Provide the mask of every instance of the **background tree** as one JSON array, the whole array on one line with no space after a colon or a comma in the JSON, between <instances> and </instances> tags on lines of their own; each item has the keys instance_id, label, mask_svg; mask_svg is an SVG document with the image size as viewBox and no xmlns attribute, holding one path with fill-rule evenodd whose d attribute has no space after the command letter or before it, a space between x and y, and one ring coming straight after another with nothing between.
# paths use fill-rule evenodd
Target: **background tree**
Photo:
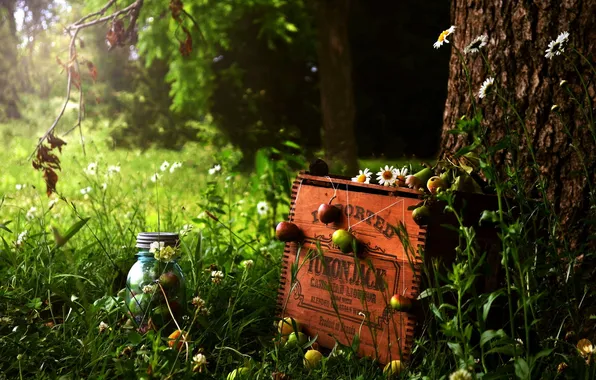
<instances>
[{"instance_id":1,"label":"background tree","mask_svg":"<svg viewBox=\"0 0 596 380\"><path fill-rule=\"evenodd\" d=\"M454 154L463 146L471 142L470 136L449 134L463 115L471 115L482 106L482 124L486 129L487 145L493 147L512 145L520 148L517 152L500 149L494 155L495 163L505 170L506 165L509 169L508 176L522 176L525 189L534 199L542 199L552 203L554 213L562 215L562 226L569 226L588 217L588 206L595 195L588 187L595 179L596 158L594 120L595 84L588 79L594 75L589 63L594 61L596 43L596 1L555 0L536 2L504 1L500 2L463 0L452 2L451 11L452 20L457 29L453 38L447 98L445 106L442 141L442 156ZM563 54L548 58L544 54L551 41L564 31L572 32ZM464 54L463 50L474 38L486 33L488 37L488 44L481 54ZM495 92L482 99L478 98L478 91L485 80L491 76L495 78ZM464 66L470 71L468 79ZM561 86L563 79L568 84Z\"/></svg>"}]
</instances>

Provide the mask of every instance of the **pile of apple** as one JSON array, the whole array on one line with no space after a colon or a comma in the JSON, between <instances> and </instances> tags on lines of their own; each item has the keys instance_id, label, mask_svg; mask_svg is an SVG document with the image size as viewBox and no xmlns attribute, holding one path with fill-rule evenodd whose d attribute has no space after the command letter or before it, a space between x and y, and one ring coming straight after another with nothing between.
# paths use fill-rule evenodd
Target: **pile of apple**
<instances>
[{"instance_id":1,"label":"pile of apple","mask_svg":"<svg viewBox=\"0 0 596 380\"><path fill-rule=\"evenodd\" d=\"M414 221L419 225L428 225L431 215L430 209L426 205L427 200L442 191L454 191L472 193L483 193L481 185L472 175L475 168L463 165L463 168L455 166L442 169L438 167L434 170L430 168L426 167L415 174L407 176L404 183L409 187L429 195L423 204L413 210L412 216ZM476 162L471 160L476 156L468 154L466 162ZM435 170L441 174L436 175Z\"/></svg>"},{"instance_id":2,"label":"pile of apple","mask_svg":"<svg viewBox=\"0 0 596 380\"><path fill-rule=\"evenodd\" d=\"M158 276L151 276L156 271L150 270L146 271L138 276L133 276L129 277L129 287L127 301L128 309L139 326L143 326L147 325L158 329L167 325L172 319L172 313L176 319L182 316L184 310L183 303L183 291L181 281L178 274L173 271L167 269ZM149 292L143 290L148 285L152 287L153 291Z\"/></svg>"},{"instance_id":3,"label":"pile of apple","mask_svg":"<svg viewBox=\"0 0 596 380\"><path fill-rule=\"evenodd\" d=\"M283 221L278 224L276 228L276 237L281 241L287 242L298 241L303 237L300 229L295 223ZM332 197L328 203L324 203L320 205L317 211L318 218L323 224L337 223L341 217L341 209L331 203L335 197ZM341 229L337 229L332 235L332 242L344 253L349 253L353 252L354 243L357 242L355 238L349 230Z\"/></svg>"},{"instance_id":4,"label":"pile of apple","mask_svg":"<svg viewBox=\"0 0 596 380\"><path fill-rule=\"evenodd\" d=\"M299 322L295 318L286 317L278 322L278 332L280 336L282 344L286 347L294 347L298 346L302 347L308 343L309 339L305 334L300 331L301 329ZM314 348L317 343L313 343L312 347L304 353L304 366L310 370L319 368L322 360L324 356L321 352ZM393 360L384 367L384 375L389 378L400 373L403 368L400 360Z\"/></svg>"}]
</instances>

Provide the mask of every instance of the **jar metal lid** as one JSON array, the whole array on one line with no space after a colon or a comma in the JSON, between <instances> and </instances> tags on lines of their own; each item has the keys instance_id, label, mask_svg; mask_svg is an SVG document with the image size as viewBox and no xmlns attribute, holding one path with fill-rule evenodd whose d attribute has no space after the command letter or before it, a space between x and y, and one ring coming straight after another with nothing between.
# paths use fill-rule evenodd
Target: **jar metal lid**
<instances>
[{"instance_id":1,"label":"jar metal lid","mask_svg":"<svg viewBox=\"0 0 596 380\"><path fill-rule=\"evenodd\" d=\"M137 235L137 239L136 248L142 248L149 249L152 242L163 242L164 246L176 247L179 242L179 233L163 232L142 232Z\"/></svg>"}]
</instances>

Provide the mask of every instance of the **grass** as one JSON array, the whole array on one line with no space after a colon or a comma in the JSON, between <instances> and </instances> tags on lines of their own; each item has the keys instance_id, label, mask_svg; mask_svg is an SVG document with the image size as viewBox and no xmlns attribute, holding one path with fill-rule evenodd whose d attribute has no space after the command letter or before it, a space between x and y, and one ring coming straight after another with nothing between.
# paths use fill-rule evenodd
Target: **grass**
<instances>
[{"instance_id":1,"label":"grass","mask_svg":"<svg viewBox=\"0 0 596 380\"><path fill-rule=\"evenodd\" d=\"M1 127L5 149L0 152L3 165L0 180L0 289L0 373L7 378L225 378L237 368L247 368L250 379L385 379L382 369L372 358L357 358L355 347L341 346L325 354L320 367L311 370L303 365L304 347L279 345L275 309L283 245L274 238L274 226L287 215L294 168L307 166L299 155L283 155L267 147L257 154L254 173L236 172L241 156L230 146L188 144L180 151L143 150L111 150L103 128L85 135L86 156L73 138L61 156L62 166L57 194L47 199L41 175L30 166L28 157L34 145L35 126L20 130L14 125ZM456 156L467 161L449 169L461 175L472 169L481 170L495 194L497 207L482 214L483 225L468 224L453 192L445 192L425 200L453 218L452 229L459 241L451 264L429 259L421 269L424 290L418 298L424 312L410 361L397 377L416 379L537 379L541 378L596 379L594 356L596 287L593 282L595 255L589 240L572 245L547 199L537 202L525 189L524 180L513 163L498 170L493 161L494 149L487 142L481 112L461 118L454 133L465 133L473 142ZM138 332L129 319L120 291L125 285L126 274L135 260L135 236L139 231L183 231L179 263L186 276L190 315L178 321L189 336L182 352L171 348L161 331ZM506 112L515 142L527 129L497 84L494 98ZM491 261L480 235L488 229L498 237L496 259ZM376 168L387 164L400 167L409 163L361 160L362 167ZM492 288L482 288L486 275L497 272L502 274ZM508 144L497 147L515 154L533 148ZM593 134L596 130L592 118L581 121ZM214 281L212 272L223 271L222 281ZM545 177L539 176L535 185L543 189ZM93 126L110 124L107 120L94 120ZM596 209L596 200L592 193L588 206ZM530 162L530 169L539 174L538 163ZM582 221L588 226L596 223L589 217ZM396 232L404 236L406 231L398 227ZM169 171L175 161L182 165Z\"/></svg>"}]
</instances>

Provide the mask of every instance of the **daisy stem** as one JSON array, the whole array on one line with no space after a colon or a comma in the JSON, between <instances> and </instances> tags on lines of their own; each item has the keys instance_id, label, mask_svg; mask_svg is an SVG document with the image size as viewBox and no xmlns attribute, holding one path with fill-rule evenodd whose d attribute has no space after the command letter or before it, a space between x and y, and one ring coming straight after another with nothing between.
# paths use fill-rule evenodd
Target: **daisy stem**
<instances>
[{"instance_id":1,"label":"daisy stem","mask_svg":"<svg viewBox=\"0 0 596 380\"><path fill-rule=\"evenodd\" d=\"M461 53L461 52L458 48L454 46L454 48L460 60L461 60L468 87L468 90L473 110L473 114L476 115L476 104L474 94L472 88L471 78L469 70L467 66L465 58Z\"/></svg>"},{"instance_id":2,"label":"daisy stem","mask_svg":"<svg viewBox=\"0 0 596 380\"><path fill-rule=\"evenodd\" d=\"M582 75L578 69L576 64L572 62L569 56L566 57L570 60L573 67L578 76L583 87L588 108L589 108L589 112L590 113L586 112L587 116L585 117L589 120L587 120L590 125L590 129L594 132L594 121L591 102L590 93L588 90L587 86ZM579 106L583 109L583 102L582 100L582 105Z\"/></svg>"}]
</instances>

